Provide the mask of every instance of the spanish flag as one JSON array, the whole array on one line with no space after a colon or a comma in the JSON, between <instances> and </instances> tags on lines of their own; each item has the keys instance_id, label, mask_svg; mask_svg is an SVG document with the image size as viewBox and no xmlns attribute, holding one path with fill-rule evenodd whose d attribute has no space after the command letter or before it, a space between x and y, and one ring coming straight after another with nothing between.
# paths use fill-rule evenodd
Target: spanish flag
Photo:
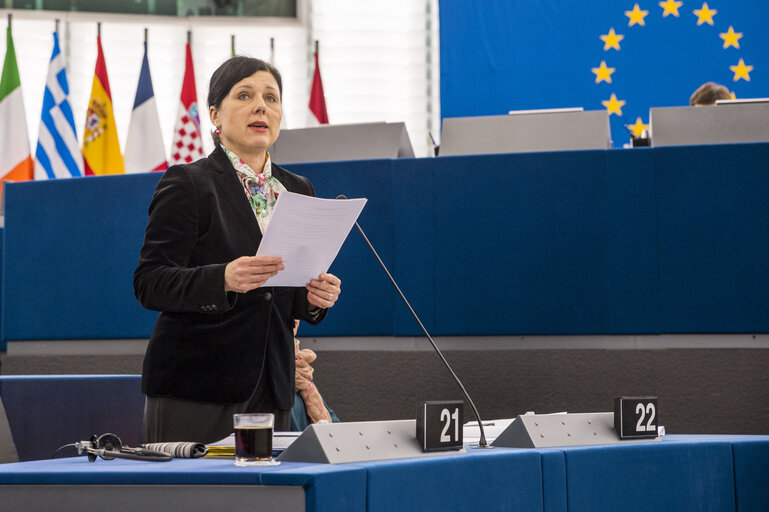
<instances>
[{"instance_id":1,"label":"spanish flag","mask_svg":"<svg viewBox=\"0 0 769 512\"><path fill-rule=\"evenodd\" d=\"M12 37L10 22L7 29L7 49L0 84L0 176L1 180L18 181L29 180L33 178L34 166L31 155L20 80Z\"/></svg>"},{"instance_id":2,"label":"spanish flag","mask_svg":"<svg viewBox=\"0 0 769 512\"><path fill-rule=\"evenodd\" d=\"M86 175L119 174L124 173L124 164L120 149L114 117L107 71L101 44L101 38L97 35L97 42L98 52L90 100L87 112L82 150Z\"/></svg>"}]
</instances>

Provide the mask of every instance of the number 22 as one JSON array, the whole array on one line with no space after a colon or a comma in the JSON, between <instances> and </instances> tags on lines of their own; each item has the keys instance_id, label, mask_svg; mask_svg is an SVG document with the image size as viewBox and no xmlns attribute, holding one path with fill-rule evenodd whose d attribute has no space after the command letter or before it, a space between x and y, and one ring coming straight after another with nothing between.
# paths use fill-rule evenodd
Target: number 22
<instances>
[{"instance_id":1,"label":"number 22","mask_svg":"<svg viewBox=\"0 0 769 512\"><path fill-rule=\"evenodd\" d=\"M643 403L638 403L636 407L636 413L639 417L636 427L636 432L644 432L646 431L651 432L655 431L656 427L653 422L656 414L656 411L653 403L648 403L645 408ZM643 424L646 414L649 414L648 420L646 425Z\"/></svg>"}]
</instances>

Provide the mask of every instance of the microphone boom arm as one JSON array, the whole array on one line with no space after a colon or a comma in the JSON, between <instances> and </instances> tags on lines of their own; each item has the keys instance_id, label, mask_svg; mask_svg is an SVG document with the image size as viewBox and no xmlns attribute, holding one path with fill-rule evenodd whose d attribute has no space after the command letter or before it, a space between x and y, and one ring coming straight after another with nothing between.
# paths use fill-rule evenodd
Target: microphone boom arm
<instances>
[{"instance_id":1,"label":"microphone boom arm","mask_svg":"<svg viewBox=\"0 0 769 512\"><path fill-rule=\"evenodd\" d=\"M428 332L405 296L402 292L382 260L356 220L355 225L370 249L385 272L390 281L411 313L421 329L453 377L472 409L477 420L480 432L478 448L486 448L490 447L486 441L482 420L476 407L465 388L436 344L431 336ZM346 196L338 196L337 199L346 199Z\"/></svg>"}]
</instances>

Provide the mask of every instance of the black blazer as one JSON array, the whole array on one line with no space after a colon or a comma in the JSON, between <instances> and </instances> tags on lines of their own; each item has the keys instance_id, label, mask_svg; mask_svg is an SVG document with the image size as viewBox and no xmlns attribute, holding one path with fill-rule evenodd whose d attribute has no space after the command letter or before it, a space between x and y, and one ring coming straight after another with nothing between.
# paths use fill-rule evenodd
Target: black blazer
<instances>
[{"instance_id":1,"label":"black blazer","mask_svg":"<svg viewBox=\"0 0 769 512\"><path fill-rule=\"evenodd\" d=\"M247 400L255 388L267 364L278 409L291 409L294 395L294 357L293 322L294 318L315 324L325 316L326 309L312 317L305 288L261 287L244 294L224 291L224 272L227 263L241 256L255 254L262 237L257 221L234 169L222 149L218 146L209 156L191 164L171 166L159 181L149 211L149 219L137 269L134 274L135 296L145 308L160 311L144 360L142 389L145 394L216 403L239 403ZM291 192L314 195L314 189L307 179L273 165L272 174Z\"/></svg>"}]
</instances>

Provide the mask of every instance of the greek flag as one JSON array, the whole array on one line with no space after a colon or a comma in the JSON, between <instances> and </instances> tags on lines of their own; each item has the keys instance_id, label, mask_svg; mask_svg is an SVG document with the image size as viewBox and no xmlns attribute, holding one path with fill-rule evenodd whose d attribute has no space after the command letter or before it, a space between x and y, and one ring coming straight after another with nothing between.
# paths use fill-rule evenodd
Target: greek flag
<instances>
[{"instance_id":1,"label":"greek flag","mask_svg":"<svg viewBox=\"0 0 769 512\"><path fill-rule=\"evenodd\" d=\"M54 44L44 93L42 113L35 159L35 180L77 176L83 176L83 167L82 154L78 143L73 114L69 102L69 92L64 59L59 47L58 32L53 32Z\"/></svg>"}]
</instances>

